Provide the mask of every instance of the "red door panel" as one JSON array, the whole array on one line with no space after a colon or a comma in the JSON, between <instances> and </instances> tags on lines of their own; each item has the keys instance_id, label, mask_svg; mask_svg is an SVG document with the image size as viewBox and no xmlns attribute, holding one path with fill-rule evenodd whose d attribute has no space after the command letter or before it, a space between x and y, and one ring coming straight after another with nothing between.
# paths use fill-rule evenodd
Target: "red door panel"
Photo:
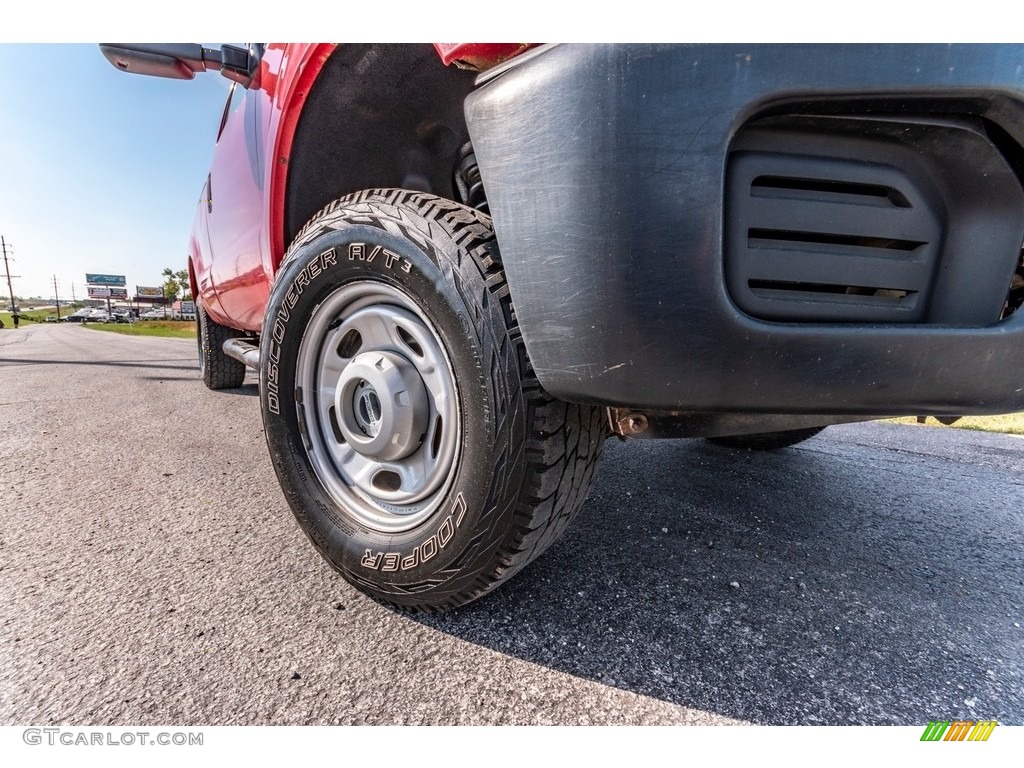
<instances>
[{"instance_id":1,"label":"red door panel","mask_svg":"<svg viewBox=\"0 0 1024 768\"><path fill-rule=\"evenodd\" d=\"M260 249L261 221L263 206L262 137L258 129L261 124L260 113L265 110L266 93L260 88L245 89L236 84L233 89L214 152L208 187L207 212L207 227L212 260L210 278L224 316L218 320L234 327L252 330L260 329L269 288Z\"/></svg>"}]
</instances>

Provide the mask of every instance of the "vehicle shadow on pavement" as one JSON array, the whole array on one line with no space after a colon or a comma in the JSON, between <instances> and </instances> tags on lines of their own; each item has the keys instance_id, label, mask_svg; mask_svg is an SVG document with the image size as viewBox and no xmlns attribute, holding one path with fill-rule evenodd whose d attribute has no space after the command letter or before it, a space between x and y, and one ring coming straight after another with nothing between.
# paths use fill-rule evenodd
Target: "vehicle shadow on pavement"
<instances>
[{"instance_id":1,"label":"vehicle shadow on pavement","mask_svg":"<svg viewBox=\"0 0 1024 768\"><path fill-rule=\"evenodd\" d=\"M218 390L208 390L212 396L220 395L258 397L259 393L259 387L257 381L253 381L236 388L229 388ZM156 381L161 383L180 382L193 386L200 375L197 369L188 371L190 375L183 377L151 376L138 376L137 379L147 381Z\"/></svg>"},{"instance_id":2,"label":"vehicle shadow on pavement","mask_svg":"<svg viewBox=\"0 0 1024 768\"><path fill-rule=\"evenodd\" d=\"M960 469L947 460L821 436L793 449L767 453L733 451L699 441L608 443L597 481L581 514L561 543L495 593L454 613L418 620L445 633L547 667L677 704L763 724L925 724L932 718L994 719L1019 724L1024 718L1024 631L1024 585L1024 543L1018 515L1020 492L999 493L1013 473L970 463Z\"/></svg>"},{"instance_id":3,"label":"vehicle shadow on pavement","mask_svg":"<svg viewBox=\"0 0 1024 768\"><path fill-rule=\"evenodd\" d=\"M251 383L248 383L236 388L218 390L215 392L221 392L238 396L259 397L259 385L255 382Z\"/></svg>"},{"instance_id":4,"label":"vehicle shadow on pavement","mask_svg":"<svg viewBox=\"0 0 1024 768\"><path fill-rule=\"evenodd\" d=\"M0 365L51 365L84 366L119 367L169 369L183 370L190 368L194 369L196 365L193 357L159 361L137 360L73 360L51 359L25 359L2 357L0 361Z\"/></svg>"}]
</instances>

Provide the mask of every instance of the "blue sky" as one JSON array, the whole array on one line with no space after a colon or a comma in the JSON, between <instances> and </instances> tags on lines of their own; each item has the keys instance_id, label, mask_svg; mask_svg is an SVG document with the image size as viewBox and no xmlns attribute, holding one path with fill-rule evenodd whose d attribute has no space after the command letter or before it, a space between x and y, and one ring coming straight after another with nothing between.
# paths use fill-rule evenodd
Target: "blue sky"
<instances>
[{"instance_id":1,"label":"blue sky","mask_svg":"<svg viewBox=\"0 0 1024 768\"><path fill-rule=\"evenodd\" d=\"M159 284L162 268L185 269L191 222L212 155L215 135L230 81L213 72L185 81L122 74L113 68L94 45L0 45L0 156L0 233L14 248L15 294L52 296L55 273L62 298L70 297L72 283L79 298L85 294L85 272L126 274L128 287Z\"/></svg>"}]
</instances>

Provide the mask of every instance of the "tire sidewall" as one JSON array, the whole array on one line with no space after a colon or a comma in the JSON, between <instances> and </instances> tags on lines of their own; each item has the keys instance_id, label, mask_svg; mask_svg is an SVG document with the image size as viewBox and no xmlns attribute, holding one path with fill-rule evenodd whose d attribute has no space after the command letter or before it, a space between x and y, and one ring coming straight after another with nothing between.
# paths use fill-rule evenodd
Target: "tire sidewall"
<instances>
[{"instance_id":1,"label":"tire sidewall","mask_svg":"<svg viewBox=\"0 0 1024 768\"><path fill-rule=\"evenodd\" d=\"M511 519L505 508L514 501L514 485L496 465L496 446L509 445L510 420L497 419L493 393L507 389L509 383L484 366L484 346L495 341L485 338L474 323L462 294L485 289L483 285L467 285L455 268L458 247L446 233L434 234L424 247L399 234L370 225L350 223L338 229L326 228L292 252L279 274L270 298L262 335L260 394L265 430L270 453L284 493L303 530L329 563L367 591L398 603L425 588L459 590L480 571L473 563L489 563ZM452 368L459 401L462 439L455 460L454 476L436 512L415 528L398 534L374 531L339 506L320 481L310 461L300 429L301 409L296 402L297 357L303 334L316 307L334 291L349 282L375 280L400 289L414 300L439 336ZM379 247L378 258L359 258Z\"/></svg>"}]
</instances>

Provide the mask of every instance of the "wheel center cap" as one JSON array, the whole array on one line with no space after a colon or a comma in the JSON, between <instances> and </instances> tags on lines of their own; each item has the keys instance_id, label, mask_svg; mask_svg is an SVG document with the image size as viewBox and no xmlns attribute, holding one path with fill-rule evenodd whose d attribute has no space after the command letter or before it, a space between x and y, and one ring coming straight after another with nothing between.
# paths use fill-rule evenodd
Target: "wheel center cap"
<instances>
[{"instance_id":1,"label":"wheel center cap","mask_svg":"<svg viewBox=\"0 0 1024 768\"><path fill-rule=\"evenodd\" d=\"M379 461L392 461L409 455L418 449L428 421L430 406L425 386L416 369L406 358L394 352L382 350L359 353L346 367L335 391L334 404L340 430L345 440L362 456Z\"/></svg>"},{"instance_id":2,"label":"wheel center cap","mask_svg":"<svg viewBox=\"0 0 1024 768\"><path fill-rule=\"evenodd\" d=\"M376 437L380 432L382 421L382 407L379 397L371 385L364 381L356 389L354 408L354 413L356 422L363 434L371 438Z\"/></svg>"}]
</instances>

